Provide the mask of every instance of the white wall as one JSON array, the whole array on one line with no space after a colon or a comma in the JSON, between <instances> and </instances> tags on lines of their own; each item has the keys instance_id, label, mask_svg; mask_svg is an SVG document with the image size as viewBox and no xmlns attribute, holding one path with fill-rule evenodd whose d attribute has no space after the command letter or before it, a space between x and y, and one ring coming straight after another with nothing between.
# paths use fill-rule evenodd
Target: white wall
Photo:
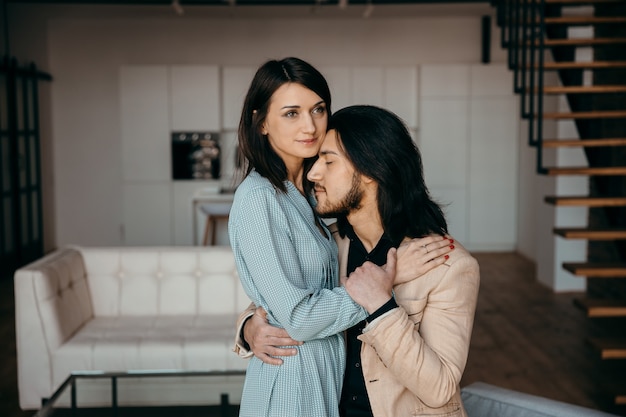
<instances>
[{"instance_id":1,"label":"white wall","mask_svg":"<svg viewBox=\"0 0 626 417\"><path fill-rule=\"evenodd\" d=\"M406 13L396 16L363 18L359 17L327 17L329 13L305 12L296 18L280 17L261 19L237 16L214 18L207 14L188 12L181 18L169 10L161 13L144 13L136 7L130 11L92 6L54 8L10 4L15 42L25 57L29 54L54 76L50 101L41 105L50 109L51 141L50 162L52 183L48 188L54 196L54 209L47 208L45 213L54 216L54 238L46 244L48 249L69 243L92 245L112 245L121 243L122 201L122 152L120 140L119 67L130 65L182 65L257 66L267 59L295 55L308 60L318 67L367 66L418 66L457 64L480 67L480 37L481 15L494 12L488 5L468 13L457 13L454 4L444 13ZM525 131L523 125L515 134L520 142L520 159L512 164L519 166L522 174L518 178L519 196L515 209L517 229L512 232L514 240L500 249L509 250L516 246L531 259L535 259L537 206L542 205L543 194L534 171L524 168L534 157L534 150L524 145ZM493 26L491 58L497 65L505 62L505 53L499 46L499 30ZM504 208L492 207L496 219ZM470 235L470 223L463 223L466 236ZM534 227L523 227L530 222ZM473 130L475 136L482 132Z\"/></svg>"},{"instance_id":2,"label":"white wall","mask_svg":"<svg viewBox=\"0 0 626 417\"><path fill-rule=\"evenodd\" d=\"M122 65L145 65L209 64L223 66L258 65L267 59L292 55L300 56L318 66L373 65L419 65L425 63L477 63L480 59L480 16L420 18L320 19L313 17L293 19L218 19L185 17L139 18L73 17L68 13L54 11L48 20L31 12L19 18L45 20L47 27L47 69L53 75L51 107L53 153L55 246L73 243L92 245L108 245L121 243L122 195L122 151L120 141L120 128L118 74ZM492 51L493 60L504 59L503 52L494 47ZM494 45L498 37L494 31Z\"/></svg>"},{"instance_id":3,"label":"white wall","mask_svg":"<svg viewBox=\"0 0 626 417\"><path fill-rule=\"evenodd\" d=\"M555 227L585 227L587 223L587 209L583 207L558 207L544 203L544 196L588 195L588 178L584 176L562 176L558 177L536 174L537 164L537 152L535 148L528 145L528 122L523 120L520 131L519 156L519 193L518 242L517 251L535 262L537 267L536 275L539 282L557 292L576 291L584 291L586 287L586 279L575 276L563 269L562 262L584 262L586 258L586 241L565 239L552 233ZM566 149L544 149L543 160L543 167L570 166L586 166L587 162L582 149ZM547 121L543 125L543 138L548 139L568 139L579 138L573 120ZM544 99L544 112L570 112L569 107L564 99L551 96ZM554 73L546 73L545 85L558 85L558 79Z\"/></svg>"}]
</instances>

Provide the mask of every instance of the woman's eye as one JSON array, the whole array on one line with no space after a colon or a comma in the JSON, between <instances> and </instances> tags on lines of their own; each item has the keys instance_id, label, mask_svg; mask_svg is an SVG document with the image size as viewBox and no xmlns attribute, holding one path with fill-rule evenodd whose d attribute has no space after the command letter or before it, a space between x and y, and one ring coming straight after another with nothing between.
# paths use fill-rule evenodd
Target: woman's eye
<instances>
[{"instance_id":1,"label":"woman's eye","mask_svg":"<svg viewBox=\"0 0 626 417\"><path fill-rule=\"evenodd\" d=\"M297 112L295 111L287 111L289 112L285 113L285 117L292 118L297 116Z\"/></svg>"},{"instance_id":2,"label":"woman's eye","mask_svg":"<svg viewBox=\"0 0 626 417\"><path fill-rule=\"evenodd\" d=\"M318 114L324 114L326 110L325 107L321 106L317 107L313 110L313 113Z\"/></svg>"}]
</instances>

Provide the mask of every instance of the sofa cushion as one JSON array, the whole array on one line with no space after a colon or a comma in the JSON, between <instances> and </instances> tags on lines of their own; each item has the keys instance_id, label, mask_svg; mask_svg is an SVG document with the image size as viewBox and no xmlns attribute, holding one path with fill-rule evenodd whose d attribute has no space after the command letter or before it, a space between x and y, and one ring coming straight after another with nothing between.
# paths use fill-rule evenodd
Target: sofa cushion
<instances>
[{"instance_id":1,"label":"sofa cushion","mask_svg":"<svg viewBox=\"0 0 626 417\"><path fill-rule=\"evenodd\" d=\"M97 317L89 322L73 337L52 353L53 385L57 386L73 371L182 370L227 370L238 369L245 370L248 361L242 360L232 353L233 328L237 318L236 314L217 314L213 315L144 316L124 317Z\"/></svg>"}]
</instances>

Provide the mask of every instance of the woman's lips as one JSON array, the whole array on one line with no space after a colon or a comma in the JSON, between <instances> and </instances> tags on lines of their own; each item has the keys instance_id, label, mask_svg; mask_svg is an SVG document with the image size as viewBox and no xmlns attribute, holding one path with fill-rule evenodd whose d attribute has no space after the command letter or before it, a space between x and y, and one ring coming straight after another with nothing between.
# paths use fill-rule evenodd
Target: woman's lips
<instances>
[{"instance_id":1,"label":"woman's lips","mask_svg":"<svg viewBox=\"0 0 626 417\"><path fill-rule=\"evenodd\" d=\"M318 141L318 139L316 138L310 138L312 139L308 139L298 140L298 142L299 142L306 145L312 145L317 143Z\"/></svg>"}]
</instances>

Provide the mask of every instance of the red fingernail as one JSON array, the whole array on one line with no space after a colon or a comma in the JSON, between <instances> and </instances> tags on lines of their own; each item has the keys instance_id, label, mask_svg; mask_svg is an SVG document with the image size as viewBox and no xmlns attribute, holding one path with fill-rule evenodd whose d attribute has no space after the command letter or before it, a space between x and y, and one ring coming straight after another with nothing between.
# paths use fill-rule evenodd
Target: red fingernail
<instances>
[{"instance_id":1,"label":"red fingernail","mask_svg":"<svg viewBox=\"0 0 626 417\"><path fill-rule=\"evenodd\" d=\"M451 248L449 249L453 249L456 247L453 245L448 246Z\"/></svg>"},{"instance_id":2,"label":"red fingernail","mask_svg":"<svg viewBox=\"0 0 626 417\"><path fill-rule=\"evenodd\" d=\"M449 255L445 255L445 258L446 260L449 259Z\"/></svg>"},{"instance_id":3,"label":"red fingernail","mask_svg":"<svg viewBox=\"0 0 626 417\"><path fill-rule=\"evenodd\" d=\"M450 243L454 243L454 240L453 239L449 239Z\"/></svg>"}]
</instances>

